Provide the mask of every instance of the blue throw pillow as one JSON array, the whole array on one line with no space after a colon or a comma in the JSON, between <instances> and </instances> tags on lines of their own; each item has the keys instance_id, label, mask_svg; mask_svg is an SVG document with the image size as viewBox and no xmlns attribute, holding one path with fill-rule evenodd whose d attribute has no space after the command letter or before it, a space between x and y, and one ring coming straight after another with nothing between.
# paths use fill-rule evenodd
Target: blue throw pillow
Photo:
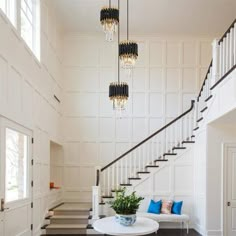
<instances>
[{"instance_id":1,"label":"blue throw pillow","mask_svg":"<svg viewBox=\"0 0 236 236\"><path fill-rule=\"evenodd\" d=\"M183 201L177 202L174 201L172 207L171 213L174 214L181 215L182 205L183 205Z\"/></svg>"},{"instance_id":2,"label":"blue throw pillow","mask_svg":"<svg viewBox=\"0 0 236 236\"><path fill-rule=\"evenodd\" d=\"M149 213L160 214L161 210L162 201L161 200L156 202L153 200L151 200L149 206L148 210L147 212Z\"/></svg>"}]
</instances>

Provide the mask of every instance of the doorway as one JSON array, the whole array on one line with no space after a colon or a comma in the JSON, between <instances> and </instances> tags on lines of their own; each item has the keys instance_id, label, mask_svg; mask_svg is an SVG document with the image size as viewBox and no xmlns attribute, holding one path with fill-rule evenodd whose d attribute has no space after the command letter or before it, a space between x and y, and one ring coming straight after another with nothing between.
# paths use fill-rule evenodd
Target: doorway
<instances>
[{"instance_id":1,"label":"doorway","mask_svg":"<svg viewBox=\"0 0 236 236\"><path fill-rule=\"evenodd\" d=\"M1 170L0 179L0 235L7 236L23 235L25 236L32 235L31 227L32 221L32 210L31 206L32 198L32 186L31 182L32 178L32 167L31 163L32 157L32 132L29 130L15 123L4 118L0 118L0 172Z\"/></svg>"},{"instance_id":2,"label":"doorway","mask_svg":"<svg viewBox=\"0 0 236 236\"><path fill-rule=\"evenodd\" d=\"M235 236L236 234L236 144L225 144L224 149L224 196L223 200L224 212L224 235L231 236Z\"/></svg>"}]
</instances>

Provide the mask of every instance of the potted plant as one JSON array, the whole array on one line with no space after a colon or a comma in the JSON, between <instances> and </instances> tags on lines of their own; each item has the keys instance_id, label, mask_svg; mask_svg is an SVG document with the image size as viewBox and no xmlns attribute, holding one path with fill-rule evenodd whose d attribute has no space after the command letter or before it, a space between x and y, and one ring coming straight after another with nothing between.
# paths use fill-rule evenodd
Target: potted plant
<instances>
[{"instance_id":1,"label":"potted plant","mask_svg":"<svg viewBox=\"0 0 236 236\"><path fill-rule=\"evenodd\" d=\"M133 194L127 195L125 193L125 188L124 188L119 191L116 191L116 196L115 200L110 202L111 208L116 212L116 216L115 217L116 221L125 226L129 226L135 223L136 219L136 211L138 210L140 203L144 198L136 196L135 192L131 193Z\"/></svg>"}]
</instances>

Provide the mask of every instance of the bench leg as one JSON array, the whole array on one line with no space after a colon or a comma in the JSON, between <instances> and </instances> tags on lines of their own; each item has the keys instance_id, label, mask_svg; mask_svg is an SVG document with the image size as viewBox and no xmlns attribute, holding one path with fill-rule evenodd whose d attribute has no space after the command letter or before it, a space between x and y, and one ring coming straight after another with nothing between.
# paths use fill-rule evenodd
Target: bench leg
<instances>
[{"instance_id":1,"label":"bench leg","mask_svg":"<svg viewBox=\"0 0 236 236\"><path fill-rule=\"evenodd\" d=\"M187 230L187 235L189 232L189 221L186 222Z\"/></svg>"}]
</instances>

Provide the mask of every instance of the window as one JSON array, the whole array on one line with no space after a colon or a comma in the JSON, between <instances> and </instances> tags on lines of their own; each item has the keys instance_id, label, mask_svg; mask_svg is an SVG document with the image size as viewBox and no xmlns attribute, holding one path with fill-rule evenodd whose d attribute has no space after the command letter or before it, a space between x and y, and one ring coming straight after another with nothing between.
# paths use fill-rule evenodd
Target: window
<instances>
[{"instance_id":1,"label":"window","mask_svg":"<svg viewBox=\"0 0 236 236\"><path fill-rule=\"evenodd\" d=\"M16 8L16 0L0 0L0 7L2 10L7 16L13 25L16 27L16 22L17 24L16 18L16 14L17 16L16 11L17 13Z\"/></svg>"},{"instance_id":2,"label":"window","mask_svg":"<svg viewBox=\"0 0 236 236\"><path fill-rule=\"evenodd\" d=\"M17 30L28 46L37 58L40 60L40 0L0 0L0 7L5 14L6 15ZM16 21L19 20L18 22Z\"/></svg>"},{"instance_id":3,"label":"window","mask_svg":"<svg viewBox=\"0 0 236 236\"><path fill-rule=\"evenodd\" d=\"M21 7L20 11L21 19L21 35L24 40L29 47L34 53L39 60L40 56L40 45L39 36L40 38L39 29L39 19L40 21L39 14L39 4L38 0L21 0Z\"/></svg>"},{"instance_id":4,"label":"window","mask_svg":"<svg viewBox=\"0 0 236 236\"><path fill-rule=\"evenodd\" d=\"M28 180L28 162L29 164L28 157L28 136L24 134L6 127L6 157L5 161L6 169L5 192L6 202L10 202L18 200L22 200L28 196L29 181Z\"/></svg>"}]
</instances>

